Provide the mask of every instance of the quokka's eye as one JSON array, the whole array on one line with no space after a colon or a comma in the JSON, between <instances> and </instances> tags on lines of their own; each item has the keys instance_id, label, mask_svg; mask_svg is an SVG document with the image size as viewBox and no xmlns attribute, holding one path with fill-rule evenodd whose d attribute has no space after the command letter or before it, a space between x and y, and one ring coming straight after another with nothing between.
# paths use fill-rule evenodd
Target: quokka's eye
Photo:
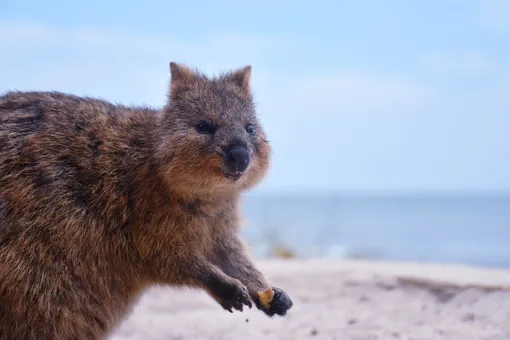
<instances>
[{"instance_id":1,"label":"quokka's eye","mask_svg":"<svg viewBox=\"0 0 510 340\"><path fill-rule=\"evenodd\" d=\"M214 134L215 130L215 128L213 125L206 122L200 122L196 127L197 132L198 132L202 134Z\"/></svg>"},{"instance_id":2,"label":"quokka's eye","mask_svg":"<svg viewBox=\"0 0 510 340\"><path fill-rule=\"evenodd\" d=\"M256 131L255 126L252 124L248 124L246 127L246 131L251 135L253 135Z\"/></svg>"}]
</instances>

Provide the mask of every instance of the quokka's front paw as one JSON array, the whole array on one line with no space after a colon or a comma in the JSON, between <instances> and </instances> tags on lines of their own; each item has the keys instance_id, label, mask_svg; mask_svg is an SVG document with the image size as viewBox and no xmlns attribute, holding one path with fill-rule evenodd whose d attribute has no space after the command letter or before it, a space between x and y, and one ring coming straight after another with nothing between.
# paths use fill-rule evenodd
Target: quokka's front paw
<instances>
[{"instance_id":1,"label":"quokka's front paw","mask_svg":"<svg viewBox=\"0 0 510 340\"><path fill-rule=\"evenodd\" d=\"M289 296L282 290L276 287L273 287L263 292L257 292L257 296L253 298L258 309L263 311L267 315L271 317L277 315L284 316L287 312L293 305L293 303Z\"/></svg>"},{"instance_id":2,"label":"quokka's front paw","mask_svg":"<svg viewBox=\"0 0 510 340\"><path fill-rule=\"evenodd\" d=\"M236 283L226 291L224 295L219 297L218 301L223 308L233 314L232 308L239 311L243 311L243 306L245 305L252 309L252 304L246 287L240 283Z\"/></svg>"}]
</instances>

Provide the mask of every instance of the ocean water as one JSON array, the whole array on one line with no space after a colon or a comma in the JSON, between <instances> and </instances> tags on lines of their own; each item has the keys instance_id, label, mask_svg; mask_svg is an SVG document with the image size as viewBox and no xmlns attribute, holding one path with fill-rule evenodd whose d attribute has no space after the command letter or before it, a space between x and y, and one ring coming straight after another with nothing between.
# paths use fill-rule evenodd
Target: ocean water
<instances>
[{"instance_id":1,"label":"ocean water","mask_svg":"<svg viewBox=\"0 0 510 340\"><path fill-rule=\"evenodd\" d=\"M510 196L409 196L405 197L313 196L246 196L243 200L244 224L242 234L257 258L270 257L270 250L277 246L282 246L291 250L300 258L334 258L357 257L397 260L454 263L510 268Z\"/></svg>"}]
</instances>

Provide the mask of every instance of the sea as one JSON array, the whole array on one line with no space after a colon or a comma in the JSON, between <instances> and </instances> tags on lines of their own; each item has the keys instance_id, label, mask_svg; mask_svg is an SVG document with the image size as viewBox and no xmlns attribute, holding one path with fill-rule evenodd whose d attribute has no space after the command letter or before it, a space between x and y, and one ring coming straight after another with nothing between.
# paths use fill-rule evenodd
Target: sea
<instances>
[{"instance_id":1,"label":"sea","mask_svg":"<svg viewBox=\"0 0 510 340\"><path fill-rule=\"evenodd\" d=\"M242 209L244 218L241 234L256 258L274 257L275 249L285 249L296 258L308 259L313 258L350 258L401 261L423 261L437 263L450 263L510 269L510 195L368 195L258 195L244 196Z\"/></svg>"}]
</instances>

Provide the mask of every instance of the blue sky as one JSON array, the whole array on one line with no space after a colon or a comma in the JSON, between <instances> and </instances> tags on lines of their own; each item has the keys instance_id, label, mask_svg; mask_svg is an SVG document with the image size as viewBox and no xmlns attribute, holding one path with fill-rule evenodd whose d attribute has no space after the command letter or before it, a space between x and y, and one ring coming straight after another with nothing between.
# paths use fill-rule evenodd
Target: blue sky
<instances>
[{"instance_id":1,"label":"blue sky","mask_svg":"<svg viewBox=\"0 0 510 340\"><path fill-rule=\"evenodd\" d=\"M3 0L0 4L0 92L12 89L56 90L100 97L118 102L159 106L164 104L169 76L168 61L175 60L198 67L210 74L247 64L253 65L253 86L261 118L274 148L272 168L267 178L257 190L266 192L285 191L510 191L510 0L437 0L414 2L401 0L319 1L312 2L279 0L195 2L91 0L84 2Z\"/></svg>"}]
</instances>

